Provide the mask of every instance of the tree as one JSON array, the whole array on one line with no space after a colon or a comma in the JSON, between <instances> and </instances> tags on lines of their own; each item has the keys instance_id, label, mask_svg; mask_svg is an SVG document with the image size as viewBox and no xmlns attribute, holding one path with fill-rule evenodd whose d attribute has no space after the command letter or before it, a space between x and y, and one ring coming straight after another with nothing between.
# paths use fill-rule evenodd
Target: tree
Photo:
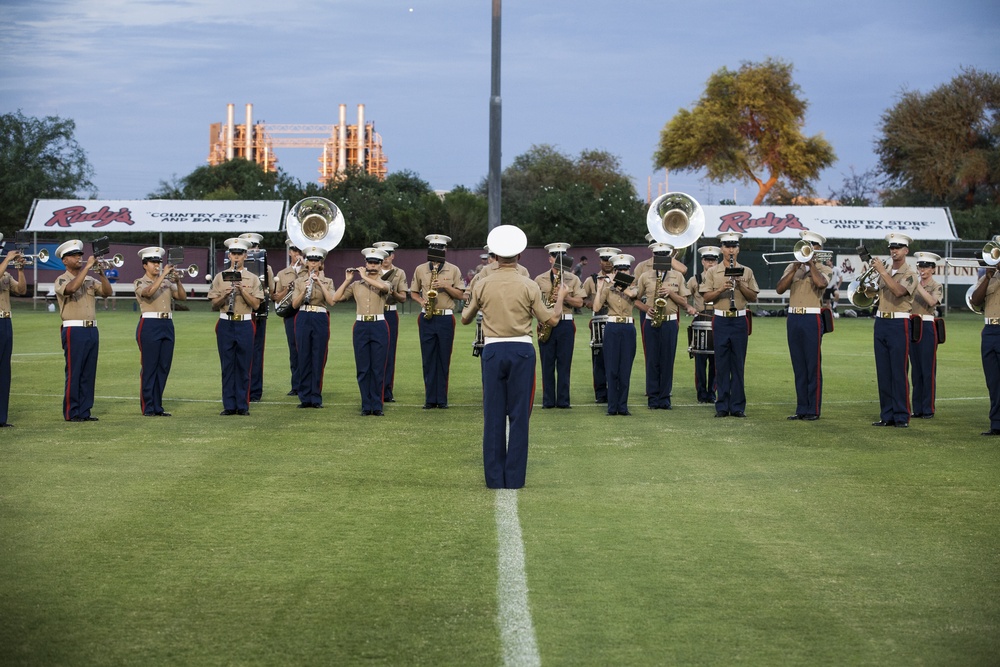
<instances>
[{"instance_id":1,"label":"tree","mask_svg":"<svg viewBox=\"0 0 1000 667\"><path fill-rule=\"evenodd\" d=\"M11 238L16 230L22 229L35 198L73 198L79 196L96 196L96 188L91 181L93 170L84 151L74 137L75 121L52 116L42 118L28 117L19 112L0 115L0 232Z\"/></svg>"},{"instance_id":2,"label":"tree","mask_svg":"<svg viewBox=\"0 0 1000 667\"><path fill-rule=\"evenodd\" d=\"M655 167L683 171L706 170L708 179L719 184L732 180L757 184L759 189L753 204L760 205L771 189L781 181L788 190L803 193L812 192L811 181L836 160L832 147L821 135L806 137L802 132L807 102L800 98L800 87L792 81L792 65L768 58L764 63L744 63L737 72L724 67L709 77L705 92L692 110L680 109L662 130L658 148L653 157Z\"/></svg>"},{"instance_id":3,"label":"tree","mask_svg":"<svg viewBox=\"0 0 1000 667\"><path fill-rule=\"evenodd\" d=\"M895 203L950 205L965 209L988 201L1000 205L1000 75L967 68L951 81L926 94L915 91L903 91L897 103L883 114L876 149L887 185L892 188L891 200Z\"/></svg>"}]
</instances>

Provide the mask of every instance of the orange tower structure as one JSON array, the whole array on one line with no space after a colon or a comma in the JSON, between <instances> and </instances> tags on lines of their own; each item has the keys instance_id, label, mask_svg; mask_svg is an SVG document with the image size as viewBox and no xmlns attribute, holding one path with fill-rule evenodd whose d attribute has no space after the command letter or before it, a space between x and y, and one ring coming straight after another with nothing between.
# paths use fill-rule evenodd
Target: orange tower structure
<instances>
[{"instance_id":1,"label":"orange tower structure","mask_svg":"<svg viewBox=\"0 0 1000 667\"><path fill-rule=\"evenodd\" d=\"M254 161L267 171L276 171L278 161L273 148L321 148L318 182L325 184L340 177L348 167L355 166L381 179L387 175L387 159L383 153L381 136L375 132L373 123L364 120L364 105L358 105L358 120L356 125L346 125L346 104L339 105L339 123L334 125L314 124L281 124L253 123L253 104L246 104L246 124L235 124L234 104L228 104L227 123L211 123L208 164L217 165L232 159L246 159Z\"/></svg>"}]
</instances>

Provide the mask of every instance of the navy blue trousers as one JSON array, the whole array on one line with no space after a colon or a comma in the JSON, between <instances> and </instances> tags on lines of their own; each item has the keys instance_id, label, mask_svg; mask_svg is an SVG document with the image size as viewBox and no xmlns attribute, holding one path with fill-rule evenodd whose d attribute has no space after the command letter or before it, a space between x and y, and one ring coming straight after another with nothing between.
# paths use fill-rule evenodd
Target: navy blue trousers
<instances>
[{"instance_id":1,"label":"navy blue trousers","mask_svg":"<svg viewBox=\"0 0 1000 667\"><path fill-rule=\"evenodd\" d=\"M541 364L543 389L542 406L547 408L556 407L570 407L570 378L576 331L575 321L561 320L551 331L549 339L544 342L539 342L538 347Z\"/></svg>"},{"instance_id":2,"label":"navy blue trousers","mask_svg":"<svg viewBox=\"0 0 1000 667\"><path fill-rule=\"evenodd\" d=\"M499 342L485 345L481 357L482 362L484 429L483 434L483 455L485 479L488 488L521 488L525 485L529 431L529 423L535 388L535 352L533 344L518 342Z\"/></svg>"},{"instance_id":3,"label":"navy blue trousers","mask_svg":"<svg viewBox=\"0 0 1000 667\"><path fill-rule=\"evenodd\" d=\"M880 420L885 422L908 423L910 414L908 367L910 332L910 323L908 318L904 319L876 318L874 326L874 351L880 408Z\"/></svg>"},{"instance_id":4,"label":"navy blue trousers","mask_svg":"<svg viewBox=\"0 0 1000 667\"><path fill-rule=\"evenodd\" d=\"M399 331L399 316L398 311L385 311L385 320L389 329L389 338L387 352L385 379L383 394L385 400L394 400L394 395L393 391L394 385L396 354Z\"/></svg>"},{"instance_id":5,"label":"navy blue trousers","mask_svg":"<svg viewBox=\"0 0 1000 667\"><path fill-rule=\"evenodd\" d=\"M297 394L299 386L298 354L295 339L295 333L294 316L283 319L283 323L287 342L289 350L289 357L291 384L291 390Z\"/></svg>"},{"instance_id":6,"label":"navy blue trousers","mask_svg":"<svg viewBox=\"0 0 1000 667\"><path fill-rule=\"evenodd\" d=\"M223 406L225 410L249 410L250 382L253 359L254 332L255 324L250 320L237 321L220 319L216 325L217 344L221 367Z\"/></svg>"},{"instance_id":7,"label":"navy blue trousers","mask_svg":"<svg viewBox=\"0 0 1000 667\"><path fill-rule=\"evenodd\" d=\"M936 355L938 343L936 326L934 320L921 321L921 337L918 343L911 343L909 357L911 368L912 394L911 405L914 415L932 415L935 411L936 379Z\"/></svg>"},{"instance_id":8,"label":"navy blue trousers","mask_svg":"<svg viewBox=\"0 0 1000 667\"><path fill-rule=\"evenodd\" d=\"M985 379L990 399L990 429L1000 429L1000 325L984 325L981 336L981 356Z\"/></svg>"},{"instance_id":9,"label":"navy blue trousers","mask_svg":"<svg viewBox=\"0 0 1000 667\"><path fill-rule=\"evenodd\" d=\"M422 314L418 316L418 324L426 404L446 405L448 401L448 386L451 358L453 349L455 325L455 315L436 315L428 320Z\"/></svg>"},{"instance_id":10,"label":"navy blue trousers","mask_svg":"<svg viewBox=\"0 0 1000 667\"><path fill-rule=\"evenodd\" d=\"M175 343L174 324L170 319L151 319L140 318L136 330L136 340L139 348L141 365L140 378L140 405L143 415L152 415L164 412L162 400L165 387L171 367Z\"/></svg>"},{"instance_id":11,"label":"navy blue trousers","mask_svg":"<svg viewBox=\"0 0 1000 667\"><path fill-rule=\"evenodd\" d=\"M89 417L94 403L96 375L99 349L99 333L96 327L65 327L60 330L65 359L65 386L63 406L63 415L65 420Z\"/></svg>"},{"instance_id":12,"label":"navy blue trousers","mask_svg":"<svg viewBox=\"0 0 1000 667\"><path fill-rule=\"evenodd\" d=\"M745 364L748 345L749 327L747 316L739 317L724 317L716 316L712 319L714 347L716 360L717 412L733 413L745 411L746 405L745 382Z\"/></svg>"},{"instance_id":13,"label":"navy blue trousers","mask_svg":"<svg viewBox=\"0 0 1000 667\"><path fill-rule=\"evenodd\" d=\"M390 334L387 322L383 320L372 322L355 322L353 330L353 342L357 376L363 411L379 411L383 409L383 393L386 375L387 352Z\"/></svg>"},{"instance_id":14,"label":"navy blue trousers","mask_svg":"<svg viewBox=\"0 0 1000 667\"><path fill-rule=\"evenodd\" d=\"M0 322L0 424L8 422L8 415L11 380L11 366L13 342L12 318L2 318Z\"/></svg>"},{"instance_id":15,"label":"navy blue trousers","mask_svg":"<svg viewBox=\"0 0 1000 667\"><path fill-rule=\"evenodd\" d=\"M253 360L251 369L250 392L250 401L258 401L262 398L263 386L263 377L264 357L266 333L267 317L257 318L255 315L254 319L255 327L253 347Z\"/></svg>"},{"instance_id":16,"label":"navy blue trousers","mask_svg":"<svg viewBox=\"0 0 1000 667\"><path fill-rule=\"evenodd\" d=\"M822 366L821 355L822 331L822 318L820 314L788 314L786 327L787 339L793 372L796 395L796 415L820 415L822 396Z\"/></svg>"},{"instance_id":17,"label":"navy blue trousers","mask_svg":"<svg viewBox=\"0 0 1000 667\"><path fill-rule=\"evenodd\" d=\"M301 403L322 405L322 389L330 335L329 313L299 311L294 318L295 338L298 354L299 376L298 395Z\"/></svg>"},{"instance_id":18,"label":"navy blue trousers","mask_svg":"<svg viewBox=\"0 0 1000 667\"><path fill-rule=\"evenodd\" d=\"M657 408L671 408L672 387L679 327L679 320L664 321L660 327L654 327L643 317L642 328L646 378L645 388L648 407Z\"/></svg>"},{"instance_id":19,"label":"navy blue trousers","mask_svg":"<svg viewBox=\"0 0 1000 667\"><path fill-rule=\"evenodd\" d=\"M630 387L630 378L636 352L636 334L634 324L608 322L605 328L603 351L607 381L608 413L613 414L628 412L628 399Z\"/></svg>"}]
</instances>

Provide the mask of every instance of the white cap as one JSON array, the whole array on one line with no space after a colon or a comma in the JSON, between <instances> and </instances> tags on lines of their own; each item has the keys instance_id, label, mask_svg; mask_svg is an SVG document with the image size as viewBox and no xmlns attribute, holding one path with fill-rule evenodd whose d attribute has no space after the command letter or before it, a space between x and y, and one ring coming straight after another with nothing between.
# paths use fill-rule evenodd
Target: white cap
<instances>
[{"instance_id":1,"label":"white cap","mask_svg":"<svg viewBox=\"0 0 1000 667\"><path fill-rule=\"evenodd\" d=\"M744 234L737 232L725 232L727 233L719 234L717 237L721 244L732 243L739 243L741 238Z\"/></svg>"},{"instance_id":2,"label":"white cap","mask_svg":"<svg viewBox=\"0 0 1000 667\"><path fill-rule=\"evenodd\" d=\"M937 265L943 259L938 255L934 253L921 251L913 254L918 266L922 264L926 264Z\"/></svg>"},{"instance_id":3,"label":"white cap","mask_svg":"<svg viewBox=\"0 0 1000 667\"><path fill-rule=\"evenodd\" d=\"M490 232L487 239L488 245L492 250L492 253L499 257L508 258L516 257L527 247L527 238L524 232L519 228L513 225L499 225Z\"/></svg>"},{"instance_id":4,"label":"white cap","mask_svg":"<svg viewBox=\"0 0 1000 667\"><path fill-rule=\"evenodd\" d=\"M674 246L666 243L652 243L648 248L655 253L660 252L669 253L674 251Z\"/></svg>"},{"instance_id":5,"label":"white cap","mask_svg":"<svg viewBox=\"0 0 1000 667\"><path fill-rule=\"evenodd\" d=\"M256 233L244 233L239 236L239 238L247 240L250 242L251 246L259 246L263 239L263 235Z\"/></svg>"},{"instance_id":6,"label":"white cap","mask_svg":"<svg viewBox=\"0 0 1000 667\"><path fill-rule=\"evenodd\" d=\"M627 254L615 254L610 260L613 266L617 268L620 267L631 267L631 265L635 260L634 256Z\"/></svg>"},{"instance_id":7,"label":"white cap","mask_svg":"<svg viewBox=\"0 0 1000 667\"><path fill-rule=\"evenodd\" d=\"M290 249L294 248L300 251L301 253L301 248L300 250L296 244L289 238L285 241L287 247Z\"/></svg>"},{"instance_id":8,"label":"white cap","mask_svg":"<svg viewBox=\"0 0 1000 667\"><path fill-rule=\"evenodd\" d=\"M324 260L328 252L324 248L316 246L310 246L301 250L306 259L320 260Z\"/></svg>"},{"instance_id":9,"label":"white cap","mask_svg":"<svg viewBox=\"0 0 1000 667\"><path fill-rule=\"evenodd\" d=\"M66 241L57 248L56 253L57 257L61 258L67 254L83 254L83 242L79 240L75 240Z\"/></svg>"},{"instance_id":10,"label":"white cap","mask_svg":"<svg viewBox=\"0 0 1000 667\"><path fill-rule=\"evenodd\" d=\"M362 253L366 260L371 259L376 259L380 262L386 258L388 254L383 250L372 247L363 249Z\"/></svg>"},{"instance_id":11,"label":"white cap","mask_svg":"<svg viewBox=\"0 0 1000 667\"><path fill-rule=\"evenodd\" d=\"M480 255L480 259L487 259L489 258L489 254L488 253L484 253Z\"/></svg>"},{"instance_id":12,"label":"white cap","mask_svg":"<svg viewBox=\"0 0 1000 667\"><path fill-rule=\"evenodd\" d=\"M556 242L558 243L551 243L545 246L545 250L551 253L564 253L568 251L572 246L568 243Z\"/></svg>"},{"instance_id":13,"label":"white cap","mask_svg":"<svg viewBox=\"0 0 1000 667\"><path fill-rule=\"evenodd\" d=\"M912 240L909 236L896 232L891 232L885 236L885 240L890 244L900 244L909 247Z\"/></svg>"},{"instance_id":14,"label":"white cap","mask_svg":"<svg viewBox=\"0 0 1000 667\"><path fill-rule=\"evenodd\" d=\"M380 241L373 244L373 248L384 251L387 255L393 252L398 247L397 243L389 241Z\"/></svg>"},{"instance_id":15,"label":"white cap","mask_svg":"<svg viewBox=\"0 0 1000 667\"><path fill-rule=\"evenodd\" d=\"M826 242L826 238L820 234L813 231L805 230L800 232L800 238L811 243L817 243L823 246Z\"/></svg>"},{"instance_id":16,"label":"white cap","mask_svg":"<svg viewBox=\"0 0 1000 667\"><path fill-rule=\"evenodd\" d=\"M650 243L654 242L654 238L652 234L648 232L645 236L645 242Z\"/></svg>"},{"instance_id":17,"label":"white cap","mask_svg":"<svg viewBox=\"0 0 1000 667\"><path fill-rule=\"evenodd\" d=\"M706 246L699 249L698 252L702 259L704 259L708 256L714 256L716 260L721 256L721 249L716 246Z\"/></svg>"},{"instance_id":18,"label":"white cap","mask_svg":"<svg viewBox=\"0 0 1000 667\"><path fill-rule=\"evenodd\" d=\"M451 238L445 235L437 234L430 234L425 237L425 240L430 244L434 244L447 245L451 240Z\"/></svg>"},{"instance_id":19,"label":"white cap","mask_svg":"<svg viewBox=\"0 0 1000 667\"><path fill-rule=\"evenodd\" d=\"M250 249L250 243L247 239L233 237L225 240L224 243L225 247L230 251L241 252L245 252Z\"/></svg>"},{"instance_id":20,"label":"white cap","mask_svg":"<svg viewBox=\"0 0 1000 667\"><path fill-rule=\"evenodd\" d=\"M596 249L596 252L600 258L606 260L613 256L618 254L621 252L620 249L611 247L601 247Z\"/></svg>"},{"instance_id":21,"label":"white cap","mask_svg":"<svg viewBox=\"0 0 1000 667\"><path fill-rule=\"evenodd\" d=\"M138 251L138 255L142 261L150 258L161 259L167 252L161 247L147 247Z\"/></svg>"}]
</instances>

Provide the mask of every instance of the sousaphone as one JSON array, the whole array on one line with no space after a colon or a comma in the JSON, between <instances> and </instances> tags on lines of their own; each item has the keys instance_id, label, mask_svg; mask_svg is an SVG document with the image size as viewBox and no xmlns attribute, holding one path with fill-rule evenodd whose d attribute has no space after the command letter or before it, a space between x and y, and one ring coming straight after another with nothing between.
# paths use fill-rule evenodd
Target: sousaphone
<instances>
[{"instance_id":1,"label":"sousaphone","mask_svg":"<svg viewBox=\"0 0 1000 667\"><path fill-rule=\"evenodd\" d=\"M319 247L330 253L341 241L345 232L345 218L340 209L330 200L320 197L307 197L297 202L290 210L286 217L286 234L293 245L302 250L311 246Z\"/></svg>"},{"instance_id":2,"label":"sousaphone","mask_svg":"<svg viewBox=\"0 0 1000 667\"><path fill-rule=\"evenodd\" d=\"M703 234L706 220L704 212L699 203L691 196L681 192L670 192L659 196L652 203L647 212L647 228L651 236L658 242L671 245L676 249L685 248L695 243Z\"/></svg>"}]
</instances>

